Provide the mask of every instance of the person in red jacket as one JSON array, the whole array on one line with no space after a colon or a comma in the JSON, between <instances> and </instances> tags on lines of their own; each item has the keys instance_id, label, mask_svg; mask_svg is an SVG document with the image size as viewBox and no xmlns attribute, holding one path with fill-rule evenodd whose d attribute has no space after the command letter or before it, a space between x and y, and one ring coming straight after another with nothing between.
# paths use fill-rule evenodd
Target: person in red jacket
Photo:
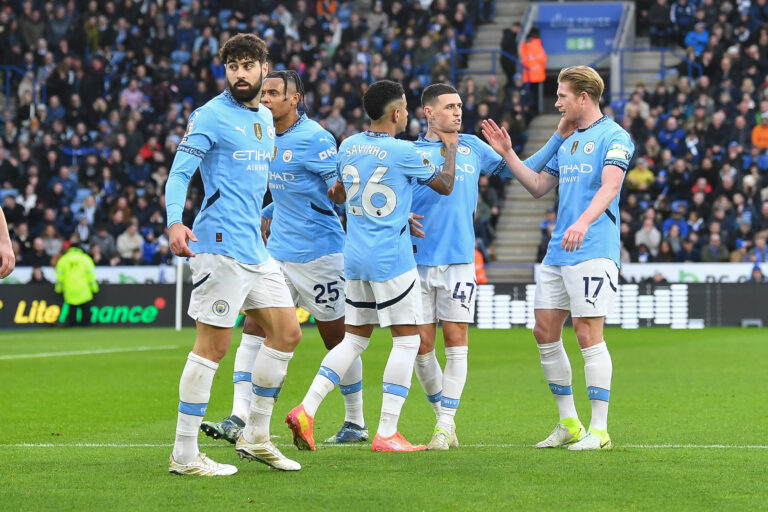
<instances>
[{"instance_id":1,"label":"person in red jacket","mask_svg":"<svg viewBox=\"0 0 768 512\"><path fill-rule=\"evenodd\" d=\"M538 27L533 26L529 32L525 40L520 47L520 57L523 68L522 73L524 83L538 84L538 95L534 95L537 109L540 113L541 109L543 90L543 84L546 79L546 68L547 56L542 44Z\"/></svg>"}]
</instances>

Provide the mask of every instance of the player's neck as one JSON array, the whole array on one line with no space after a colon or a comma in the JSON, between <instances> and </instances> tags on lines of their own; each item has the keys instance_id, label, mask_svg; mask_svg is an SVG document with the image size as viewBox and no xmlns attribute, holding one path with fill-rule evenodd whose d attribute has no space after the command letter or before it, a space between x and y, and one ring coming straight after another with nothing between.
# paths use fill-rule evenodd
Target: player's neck
<instances>
[{"instance_id":1,"label":"player's neck","mask_svg":"<svg viewBox=\"0 0 768 512\"><path fill-rule=\"evenodd\" d=\"M603 117L603 115L598 106L594 106L593 108L589 108L584 111L578 122L578 129L583 130L588 128L598 120Z\"/></svg>"},{"instance_id":2,"label":"player's neck","mask_svg":"<svg viewBox=\"0 0 768 512\"><path fill-rule=\"evenodd\" d=\"M384 122L377 122L373 121L370 126L369 131L373 132L382 133L387 133L394 137L396 133L396 125L393 123L388 121Z\"/></svg>"},{"instance_id":3,"label":"player's neck","mask_svg":"<svg viewBox=\"0 0 768 512\"><path fill-rule=\"evenodd\" d=\"M292 110L286 115L279 119L275 120L275 129L277 133L282 133L290 128L298 121L299 117L297 110Z\"/></svg>"}]
</instances>

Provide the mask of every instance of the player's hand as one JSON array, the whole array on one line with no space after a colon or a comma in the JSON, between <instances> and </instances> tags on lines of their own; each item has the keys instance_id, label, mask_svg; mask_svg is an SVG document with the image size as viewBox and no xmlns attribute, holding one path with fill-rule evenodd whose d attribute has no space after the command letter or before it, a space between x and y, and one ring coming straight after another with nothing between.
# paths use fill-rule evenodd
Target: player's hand
<instances>
[{"instance_id":1,"label":"player's hand","mask_svg":"<svg viewBox=\"0 0 768 512\"><path fill-rule=\"evenodd\" d=\"M194 257L195 255L190 249L188 245L189 240L196 242L198 241L196 237L191 230L179 222L180 223L173 224L169 229L169 246L175 255L181 257Z\"/></svg>"},{"instance_id":2,"label":"player's hand","mask_svg":"<svg viewBox=\"0 0 768 512\"><path fill-rule=\"evenodd\" d=\"M505 128L501 127L501 129L492 119L488 119L482 121L482 132L488 143L496 152L503 156L503 155L512 150L512 146L511 139Z\"/></svg>"},{"instance_id":3,"label":"player's hand","mask_svg":"<svg viewBox=\"0 0 768 512\"><path fill-rule=\"evenodd\" d=\"M260 225L262 239L265 246L267 245L267 241L270 231L272 219L268 219L264 217L261 217L261 227Z\"/></svg>"},{"instance_id":4,"label":"player's hand","mask_svg":"<svg viewBox=\"0 0 768 512\"><path fill-rule=\"evenodd\" d=\"M346 190L342 182L337 179L333 186L327 191L328 198L332 201L337 204L343 204L346 200Z\"/></svg>"},{"instance_id":5,"label":"player's hand","mask_svg":"<svg viewBox=\"0 0 768 512\"><path fill-rule=\"evenodd\" d=\"M565 117L563 115L559 121L556 133L562 137L567 138L574 133L578 126L578 123L566 121Z\"/></svg>"},{"instance_id":6,"label":"player's hand","mask_svg":"<svg viewBox=\"0 0 768 512\"><path fill-rule=\"evenodd\" d=\"M448 147L452 144L458 147L459 138L458 135L458 131L451 131L449 132L441 131L433 127L433 130L446 147Z\"/></svg>"},{"instance_id":7,"label":"player's hand","mask_svg":"<svg viewBox=\"0 0 768 512\"><path fill-rule=\"evenodd\" d=\"M409 218L410 234L417 238L425 238L425 232L421 229L424 226L418 221L425 216L414 213L410 213Z\"/></svg>"},{"instance_id":8,"label":"player's hand","mask_svg":"<svg viewBox=\"0 0 768 512\"><path fill-rule=\"evenodd\" d=\"M0 267L0 278L4 278L11 274L15 267L15 255L13 251L10 243L3 243L0 249L0 258L1 262Z\"/></svg>"},{"instance_id":9,"label":"player's hand","mask_svg":"<svg viewBox=\"0 0 768 512\"><path fill-rule=\"evenodd\" d=\"M573 252L580 249L589 227L587 223L579 219L566 230L561 243L561 248L565 249L568 252Z\"/></svg>"}]
</instances>

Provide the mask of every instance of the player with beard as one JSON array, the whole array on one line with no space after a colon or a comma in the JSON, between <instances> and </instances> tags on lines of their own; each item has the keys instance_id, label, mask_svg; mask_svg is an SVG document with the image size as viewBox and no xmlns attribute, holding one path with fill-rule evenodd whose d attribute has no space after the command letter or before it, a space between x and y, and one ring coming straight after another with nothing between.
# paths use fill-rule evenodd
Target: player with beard
<instances>
[{"instance_id":1,"label":"player with beard","mask_svg":"<svg viewBox=\"0 0 768 512\"><path fill-rule=\"evenodd\" d=\"M300 470L300 464L285 457L270 440L269 427L273 407L286 376L288 364L301 337L291 295L278 265L266 251L258 224L270 166L275 153L275 131L271 112L260 104L263 78L267 71L267 45L254 34L237 34L220 48L220 56L226 67L227 89L190 115L186 133L178 147L166 187L166 202L170 247L177 256L190 257L193 285L188 314L197 321L197 338L181 375L176 436L168 471L176 474L206 476L231 475L238 471L235 466L215 462L199 451L197 438L210 395L211 384L219 363L227 351L238 314L241 310L263 327L268 339L256 357L252 369L252 395L245 426L235 446L240 457L258 461L280 470ZM189 180L199 167L205 190L203 204L191 230L181 222Z\"/></svg>"},{"instance_id":2,"label":"player with beard","mask_svg":"<svg viewBox=\"0 0 768 512\"><path fill-rule=\"evenodd\" d=\"M296 304L312 314L325 346L330 350L342 340L345 334L344 315L345 307L343 246L344 231L326 192L336 181L337 150L334 136L297 109L303 101L303 85L298 74L292 70L278 70L268 74L264 82L262 102L273 114L277 136L277 155L270 168L269 186L273 200L262 212L264 236L270 230L267 249L280 265ZM250 400L250 371L253 361L265 340L265 331L249 316L245 321L241 342L236 352L234 368L234 395L231 415L219 422L204 421L200 428L209 436L235 443L244 423ZM342 428L326 442L334 443L362 442L368 439L362 404L362 363L359 356L338 383L344 399L346 413Z\"/></svg>"}]
</instances>

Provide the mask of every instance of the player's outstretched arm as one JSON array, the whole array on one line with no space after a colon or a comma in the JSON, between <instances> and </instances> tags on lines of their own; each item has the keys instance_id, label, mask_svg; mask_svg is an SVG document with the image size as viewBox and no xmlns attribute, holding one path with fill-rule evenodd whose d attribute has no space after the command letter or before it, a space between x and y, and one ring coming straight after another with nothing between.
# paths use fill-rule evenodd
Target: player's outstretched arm
<instances>
[{"instance_id":1,"label":"player's outstretched arm","mask_svg":"<svg viewBox=\"0 0 768 512\"><path fill-rule=\"evenodd\" d=\"M15 257L6 220L4 214L0 208L0 258L1 262L0 269L0 278L4 278L11 274L15 267Z\"/></svg>"},{"instance_id":2,"label":"player's outstretched arm","mask_svg":"<svg viewBox=\"0 0 768 512\"><path fill-rule=\"evenodd\" d=\"M175 255L181 257L194 257L195 255L189 247L188 242L190 240L197 242L197 238L192 231L181 223L177 222L169 227L169 246Z\"/></svg>"},{"instance_id":3,"label":"player's outstretched arm","mask_svg":"<svg viewBox=\"0 0 768 512\"><path fill-rule=\"evenodd\" d=\"M538 173L527 167L519 158L512 147L511 139L505 128L501 128L492 120L488 119L483 121L482 126L482 132L488 143L498 154L504 158L514 175L529 192L535 198L540 198L552 189L557 183L557 178L548 173Z\"/></svg>"},{"instance_id":4,"label":"player's outstretched arm","mask_svg":"<svg viewBox=\"0 0 768 512\"><path fill-rule=\"evenodd\" d=\"M333 186L327 191L328 198L332 201L337 204L343 204L346 200L346 190L342 182L337 179Z\"/></svg>"},{"instance_id":5,"label":"player's outstretched arm","mask_svg":"<svg viewBox=\"0 0 768 512\"><path fill-rule=\"evenodd\" d=\"M448 195L452 192L455 182L455 162L456 152L458 145L458 132L443 132L433 128L433 130L444 144L446 148L445 159L441 172L427 185L441 195Z\"/></svg>"},{"instance_id":6,"label":"player's outstretched arm","mask_svg":"<svg viewBox=\"0 0 768 512\"><path fill-rule=\"evenodd\" d=\"M587 208L571 226L569 226L564 235L560 246L568 252L572 252L579 249L590 226L597 218L605 212L619 193L622 183L624 171L616 165L606 165L603 169L601 180L601 186L595 194L590 204Z\"/></svg>"}]
</instances>

